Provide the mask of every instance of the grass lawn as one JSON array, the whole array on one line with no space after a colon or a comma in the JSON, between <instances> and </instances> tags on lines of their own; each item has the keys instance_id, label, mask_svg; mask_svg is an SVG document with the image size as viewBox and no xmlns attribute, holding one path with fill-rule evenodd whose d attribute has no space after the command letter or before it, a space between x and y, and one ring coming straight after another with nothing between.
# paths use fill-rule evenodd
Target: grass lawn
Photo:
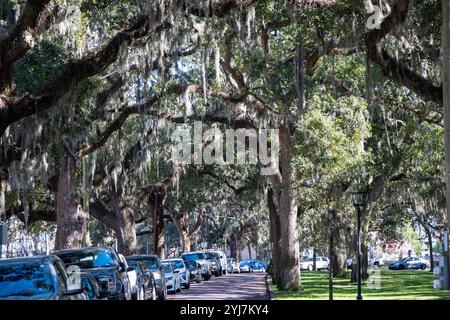
<instances>
[{"instance_id":1,"label":"grass lawn","mask_svg":"<svg viewBox=\"0 0 450 320\"><path fill-rule=\"evenodd\" d=\"M362 289L364 300L450 300L450 290L437 290L433 289L433 281L435 277L431 272L422 270L394 271L382 268L381 273L378 277L379 281L379 286L374 283L371 285L363 284ZM328 272L316 272L302 271L302 283L304 290L298 292L278 291L271 281L270 284L275 296L275 300L294 299L317 300L328 300ZM350 283L350 279L338 279L334 278L334 300L356 300L357 287L356 284Z\"/></svg>"}]
</instances>

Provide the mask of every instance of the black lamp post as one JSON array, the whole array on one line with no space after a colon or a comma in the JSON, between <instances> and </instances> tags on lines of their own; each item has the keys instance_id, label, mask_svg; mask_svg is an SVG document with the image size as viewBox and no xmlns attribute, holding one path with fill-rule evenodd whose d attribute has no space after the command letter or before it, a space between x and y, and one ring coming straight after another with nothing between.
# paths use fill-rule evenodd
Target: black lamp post
<instances>
[{"instance_id":1,"label":"black lamp post","mask_svg":"<svg viewBox=\"0 0 450 320\"><path fill-rule=\"evenodd\" d=\"M367 202L367 192L357 192L351 194L352 202L356 208L357 212L357 285L358 287L357 300L362 300L361 281L362 274L361 265L361 241L360 237L361 231L361 207L365 207Z\"/></svg>"}]
</instances>

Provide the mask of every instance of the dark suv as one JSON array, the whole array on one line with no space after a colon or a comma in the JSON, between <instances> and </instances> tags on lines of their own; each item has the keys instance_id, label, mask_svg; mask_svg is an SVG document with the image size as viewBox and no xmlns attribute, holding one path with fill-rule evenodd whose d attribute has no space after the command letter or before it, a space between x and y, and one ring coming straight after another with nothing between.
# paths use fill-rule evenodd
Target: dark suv
<instances>
[{"instance_id":1,"label":"dark suv","mask_svg":"<svg viewBox=\"0 0 450 320\"><path fill-rule=\"evenodd\" d=\"M125 265L121 262L117 253L114 249L110 248L90 247L89 248L71 249L54 252L64 263L67 268L71 266L78 266L82 271L91 273L97 281L101 290L101 298L105 298L109 300L127 300L131 299L131 295L128 276Z\"/></svg>"},{"instance_id":2,"label":"dark suv","mask_svg":"<svg viewBox=\"0 0 450 320\"><path fill-rule=\"evenodd\" d=\"M79 283L77 288L74 290L68 286L69 282L69 277L61 260L57 257L53 255L47 256L40 256L21 258L4 259L0 260L0 300L88 300L88 298L81 288Z\"/></svg>"},{"instance_id":3,"label":"dark suv","mask_svg":"<svg viewBox=\"0 0 450 320\"><path fill-rule=\"evenodd\" d=\"M138 255L136 256L130 256L126 257L126 261L140 261L144 263L148 269L152 272L154 281L156 288L157 300L165 300L167 297L167 291L164 272L164 268L162 266L159 258L155 255Z\"/></svg>"}]
</instances>

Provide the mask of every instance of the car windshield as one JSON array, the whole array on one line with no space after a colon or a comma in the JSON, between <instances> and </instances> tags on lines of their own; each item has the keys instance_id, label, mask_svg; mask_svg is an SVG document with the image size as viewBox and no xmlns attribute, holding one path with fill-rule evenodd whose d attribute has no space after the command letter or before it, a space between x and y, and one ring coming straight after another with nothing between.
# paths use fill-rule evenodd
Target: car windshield
<instances>
[{"instance_id":1,"label":"car windshield","mask_svg":"<svg viewBox=\"0 0 450 320\"><path fill-rule=\"evenodd\" d=\"M51 294L54 290L54 286L51 274L50 268L48 265L37 262L32 263L16 262L12 262L10 263L4 263L0 264L0 298L13 297L13 296L38 298L37 297Z\"/></svg>"},{"instance_id":2,"label":"car windshield","mask_svg":"<svg viewBox=\"0 0 450 320\"><path fill-rule=\"evenodd\" d=\"M182 269L184 268L184 264L183 261L177 260L173 261L171 261L171 263L174 269Z\"/></svg>"},{"instance_id":3,"label":"car windshield","mask_svg":"<svg viewBox=\"0 0 450 320\"><path fill-rule=\"evenodd\" d=\"M144 256L146 257L138 256L133 256L135 257L131 257L127 258L127 261L140 261L145 264L145 265L149 270L154 271L158 270L158 260L156 257L150 256Z\"/></svg>"},{"instance_id":4,"label":"car windshield","mask_svg":"<svg viewBox=\"0 0 450 320\"><path fill-rule=\"evenodd\" d=\"M162 265L164 269L164 272L167 273L172 273L173 271L170 263L163 263Z\"/></svg>"},{"instance_id":5,"label":"car windshield","mask_svg":"<svg viewBox=\"0 0 450 320\"><path fill-rule=\"evenodd\" d=\"M197 267L197 265L195 261L186 261L185 263L187 267L191 270L195 270Z\"/></svg>"},{"instance_id":6,"label":"car windshield","mask_svg":"<svg viewBox=\"0 0 450 320\"><path fill-rule=\"evenodd\" d=\"M59 253L57 254L63 261L66 265L77 265L81 268L86 269L94 268L111 267L117 267L118 263L114 259L111 251L105 250L100 250L98 251L79 251L63 253Z\"/></svg>"},{"instance_id":7,"label":"car windshield","mask_svg":"<svg viewBox=\"0 0 450 320\"><path fill-rule=\"evenodd\" d=\"M199 253L190 253L188 254L183 254L182 257L185 260L192 261L204 259L204 258L203 254Z\"/></svg>"},{"instance_id":8,"label":"car windshield","mask_svg":"<svg viewBox=\"0 0 450 320\"><path fill-rule=\"evenodd\" d=\"M210 252L207 252L204 254L206 259L208 260L212 260L216 258L215 257L214 253Z\"/></svg>"}]
</instances>

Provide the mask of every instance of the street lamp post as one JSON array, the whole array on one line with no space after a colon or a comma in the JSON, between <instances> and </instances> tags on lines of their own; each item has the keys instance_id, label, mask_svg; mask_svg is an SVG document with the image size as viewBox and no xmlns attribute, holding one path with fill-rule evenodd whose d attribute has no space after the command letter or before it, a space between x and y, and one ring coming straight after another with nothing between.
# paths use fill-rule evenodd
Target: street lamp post
<instances>
[{"instance_id":1,"label":"street lamp post","mask_svg":"<svg viewBox=\"0 0 450 320\"><path fill-rule=\"evenodd\" d=\"M362 276L361 263L361 207L366 207L367 197L367 193L363 192L357 192L351 194L353 204L356 208L357 214L357 300L362 300L361 280Z\"/></svg>"}]
</instances>

